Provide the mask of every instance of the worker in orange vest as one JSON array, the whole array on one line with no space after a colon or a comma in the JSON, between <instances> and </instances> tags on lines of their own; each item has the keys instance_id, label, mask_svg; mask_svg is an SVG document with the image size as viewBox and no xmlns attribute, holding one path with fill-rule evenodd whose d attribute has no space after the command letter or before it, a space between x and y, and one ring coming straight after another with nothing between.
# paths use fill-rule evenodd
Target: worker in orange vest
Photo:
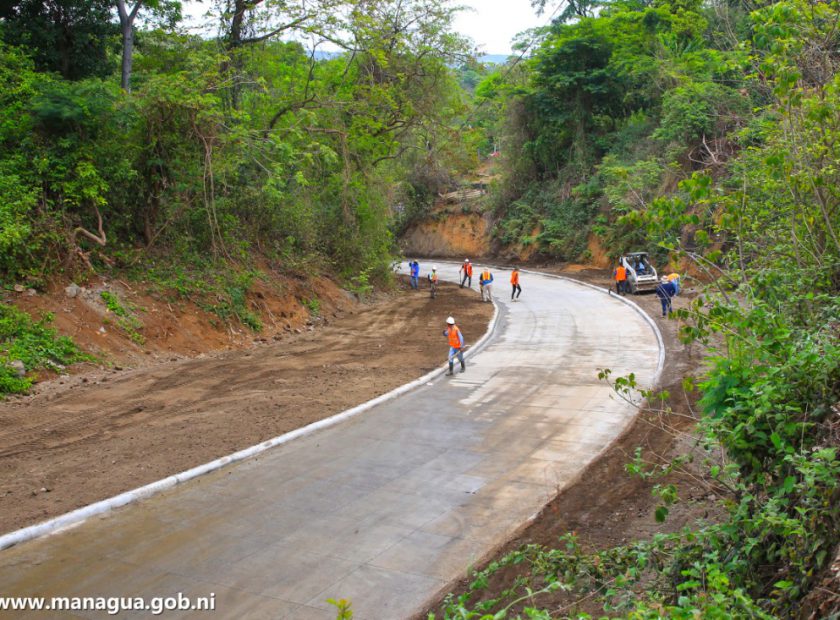
<instances>
[{"instance_id":1,"label":"worker in orange vest","mask_svg":"<svg viewBox=\"0 0 840 620\"><path fill-rule=\"evenodd\" d=\"M511 301L517 301L521 292L521 287L519 283L519 271L517 267L514 267L511 275L510 282L512 286Z\"/></svg>"},{"instance_id":2,"label":"worker in orange vest","mask_svg":"<svg viewBox=\"0 0 840 620\"><path fill-rule=\"evenodd\" d=\"M468 283L467 287L471 288L471 280L473 273L473 268L470 259L466 258L464 263L458 271L463 273L460 286L462 289L467 281Z\"/></svg>"},{"instance_id":3,"label":"worker in orange vest","mask_svg":"<svg viewBox=\"0 0 840 620\"><path fill-rule=\"evenodd\" d=\"M461 366L460 372L465 372L465 364L463 354L464 338L460 330L455 323L454 318L450 316L446 320L447 328L443 331L443 335L447 337L449 346L449 352L448 361L449 369L446 376L452 376L454 373L454 361L457 356Z\"/></svg>"},{"instance_id":4,"label":"worker in orange vest","mask_svg":"<svg viewBox=\"0 0 840 620\"><path fill-rule=\"evenodd\" d=\"M439 277L436 270L436 266L433 266L431 273L427 276L429 281L430 287L430 294L432 298L436 298L436 292L439 280Z\"/></svg>"},{"instance_id":5,"label":"worker in orange vest","mask_svg":"<svg viewBox=\"0 0 840 620\"><path fill-rule=\"evenodd\" d=\"M625 267L621 264L620 260L618 265L614 271L614 277L616 284L616 289L618 294L621 295L625 294L627 291L627 272Z\"/></svg>"},{"instance_id":6,"label":"worker in orange vest","mask_svg":"<svg viewBox=\"0 0 840 620\"><path fill-rule=\"evenodd\" d=\"M479 280L481 291L482 301L488 301L492 302L492 284L494 279L492 274L489 269L485 268L481 275Z\"/></svg>"}]
</instances>

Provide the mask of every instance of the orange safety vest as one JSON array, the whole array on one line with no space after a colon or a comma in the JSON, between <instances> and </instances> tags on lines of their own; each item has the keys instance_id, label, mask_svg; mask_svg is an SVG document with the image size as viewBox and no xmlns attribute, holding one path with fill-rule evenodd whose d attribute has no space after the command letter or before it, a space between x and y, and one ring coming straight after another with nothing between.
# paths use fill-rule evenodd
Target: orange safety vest
<instances>
[{"instance_id":1,"label":"orange safety vest","mask_svg":"<svg viewBox=\"0 0 840 620\"><path fill-rule=\"evenodd\" d=\"M429 274L429 278L430 282L432 282L437 283L439 279L438 276L437 272L433 272Z\"/></svg>"},{"instance_id":2,"label":"orange safety vest","mask_svg":"<svg viewBox=\"0 0 840 620\"><path fill-rule=\"evenodd\" d=\"M621 266L619 266L618 268L617 266L615 273L615 277L616 281L625 281L627 276L626 275L626 271L625 267Z\"/></svg>"},{"instance_id":3,"label":"orange safety vest","mask_svg":"<svg viewBox=\"0 0 840 620\"><path fill-rule=\"evenodd\" d=\"M472 264L470 263L465 263L464 268L466 275L470 277L472 276L473 272Z\"/></svg>"},{"instance_id":4,"label":"orange safety vest","mask_svg":"<svg viewBox=\"0 0 840 620\"><path fill-rule=\"evenodd\" d=\"M490 279L490 272L487 270L485 270L482 274L481 279L485 281L489 281Z\"/></svg>"},{"instance_id":5,"label":"orange safety vest","mask_svg":"<svg viewBox=\"0 0 840 620\"><path fill-rule=\"evenodd\" d=\"M514 270L511 275L511 277L510 281L512 285L518 285L519 281L519 272L516 270Z\"/></svg>"},{"instance_id":6,"label":"orange safety vest","mask_svg":"<svg viewBox=\"0 0 840 620\"><path fill-rule=\"evenodd\" d=\"M458 327L454 325L448 328L448 340L449 346L456 349L461 347L461 341L459 337L460 331Z\"/></svg>"}]
</instances>

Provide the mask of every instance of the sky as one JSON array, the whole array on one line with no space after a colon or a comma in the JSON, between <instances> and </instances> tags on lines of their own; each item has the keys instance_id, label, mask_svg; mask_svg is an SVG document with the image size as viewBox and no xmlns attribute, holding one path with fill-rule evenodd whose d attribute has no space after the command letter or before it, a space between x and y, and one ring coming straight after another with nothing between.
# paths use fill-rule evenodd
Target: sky
<instances>
[{"instance_id":1,"label":"sky","mask_svg":"<svg viewBox=\"0 0 840 620\"><path fill-rule=\"evenodd\" d=\"M530 4L530 0L451 0L452 4L470 7L459 14L454 23L454 30L471 38L481 52L487 54L512 54L511 41L516 34L533 27L542 25L548 20L548 16L537 17ZM205 0L184 2L184 11L189 29L200 32L203 28L199 25L205 22L203 16L210 4ZM211 33L216 32L211 28Z\"/></svg>"},{"instance_id":2,"label":"sky","mask_svg":"<svg viewBox=\"0 0 840 620\"><path fill-rule=\"evenodd\" d=\"M473 7L474 11L466 10L459 15L454 23L455 30L471 38L485 54L511 54L511 41L516 34L530 28L541 25L547 20L547 15L538 18L530 5L530 0L459 0L458 4Z\"/></svg>"}]
</instances>

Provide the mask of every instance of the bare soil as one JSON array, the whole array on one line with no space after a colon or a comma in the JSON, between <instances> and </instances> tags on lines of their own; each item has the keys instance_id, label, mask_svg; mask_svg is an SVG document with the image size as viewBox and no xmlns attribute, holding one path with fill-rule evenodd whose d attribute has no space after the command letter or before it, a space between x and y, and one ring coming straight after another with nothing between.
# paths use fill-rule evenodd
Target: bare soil
<instances>
[{"instance_id":1,"label":"bare soil","mask_svg":"<svg viewBox=\"0 0 840 620\"><path fill-rule=\"evenodd\" d=\"M678 322L661 318L661 307L655 295L644 294L630 297L656 321L662 333L666 350L666 363L658 388L670 392L667 404L674 413L664 416L661 410L642 410L634 423L599 459L588 467L575 483L563 490L515 537L501 546L474 569L480 570L508 553L528 544L555 546L560 536L574 531L585 549L595 551L650 537L657 532L675 531L700 519L716 519L721 513L719 501L701 479L677 474L666 480L643 481L628 474L624 466L633 460L636 447L642 447L647 461L661 463L679 453L692 449L696 395L683 391L683 377L696 375L702 360L698 352L686 347L677 340ZM580 611L599 617L604 611L590 599L580 600L566 593L558 592L510 609L511 618L526 604L548 609L558 616ZM514 586L518 575L528 573L525 564L504 567L492 576L486 589L469 604L497 598ZM651 493L652 485L665 482L676 482L680 490L680 501L672 507L665 523L657 523L653 515L658 503ZM611 285L610 272L577 265L564 266L536 265L539 270L557 273L606 287ZM442 617L445 595L450 592L457 596L468 591L472 578L466 576L443 591L438 600L414 620L425 619L430 611ZM694 293L689 289L673 301L676 308L686 305Z\"/></svg>"},{"instance_id":2,"label":"bare soil","mask_svg":"<svg viewBox=\"0 0 840 620\"><path fill-rule=\"evenodd\" d=\"M53 310L59 329L110 360L108 364L86 366L78 375L58 377L39 384L32 395L0 401L0 533L17 529L148 483L287 432L369 400L444 364L447 346L441 334L447 315L455 316L469 344L485 333L492 310L475 292L444 283L433 301L425 290L413 292L402 283L398 291L371 304L355 304L328 282L296 285L319 289L283 297L266 290L251 302L268 325L260 335L222 325L203 313L146 298L137 300L127 284L110 282L109 286L143 307L145 342L141 345L116 334L109 322L102 332L104 312L95 305L98 295L66 300L62 291L23 300L30 311ZM301 310L300 297L316 293L322 302L320 320ZM223 347L231 350L206 354Z\"/></svg>"},{"instance_id":3,"label":"bare soil","mask_svg":"<svg viewBox=\"0 0 840 620\"><path fill-rule=\"evenodd\" d=\"M489 217L478 212L462 212L460 208L438 204L428 218L412 225L401 238L400 243L402 251L406 256L443 257L469 257L473 259L488 255L489 239Z\"/></svg>"}]
</instances>

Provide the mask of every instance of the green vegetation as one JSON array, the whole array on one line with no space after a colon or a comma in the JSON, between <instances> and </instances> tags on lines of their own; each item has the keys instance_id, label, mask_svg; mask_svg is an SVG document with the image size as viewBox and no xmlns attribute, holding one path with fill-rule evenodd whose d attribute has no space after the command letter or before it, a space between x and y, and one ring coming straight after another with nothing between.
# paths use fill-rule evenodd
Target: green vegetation
<instances>
[{"instance_id":1,"label":"green vegetation","mask_svg":"<svg viewBox=\"0 0 840 620\"><path fill-rule=\"evenodd\" d=\"M300 302L309 310L311 317L318 317L321 311L320 300L314 297L310 299L305 299Z\"/></svg>"},{"instance_id":2,"label":"green vegetation","mask_svg":"<svg viewBox=\"0 0 840 620\"><path fill-rule=\"evenodd\" d=\"M25 313L11 306L0 304L0 394L26 392L34 380L31 375L21 377L11 362L21 362L27 373L40 369L61 370L63 366L80 361L92 360L93 358L80 352L69 338L57 336L53 328L47 327L54 317L45 315L40 321L34 321Z\"/></svg>"},{"instance_id":3,"label":"green vegetation","mask_svg":"<svg viewBox=\"0 0 840 620\"><path fill-rule=\"evenodd\" d=\"M217 14L218 38L181 35L179 2L160 0L124 7L101 1L57 0L53 3L27 0L0 8L0 283L43 287L58 272L80 279L96 273L151 281L152 287L193 301L226 322L237 321L256 331L263 327L247 299L258 265L297 275L328 274L359 291L392 282L393 232L429 207L434 195L474 162L473 152L452 129L469 103L450 66L467 58L468 43L451 31L453 9L441 0L383 0L363 6L353 0L321 0L311 3L254 4L238 0ZM139 321L115 299L104 299L118 327L141 343ZM322 56L317 46L326 41L341 52ZM295 41L320 41L314 50Z\"/></svg>"},{"instance_id":4,"label":"green vegetation","mask_svg":"<svg viewBox=\"0 0 840 620\"><path fill-rule=\"evenodd\" d=\"M840 496L836 407L840 399L840 76L838 2L714 0L573 0L540 31L529 58L490 70L467 56L468 45L451 30L453 8L441 0L323 0L303 4L232 1L218 16L218 38L208 40L179 34L177 2L149 2L142 29L101 2L26 0L0 10L0 281L41 287L55 274L117 273L145 281L163 297L191 300L225 320L262 328L247 299L261 264L292 274L331 273L361 297L390 279L395 237L482 157L500 150L503 176L491 189L495 241L500 248L530 246L541 258L584 260L595 241L613 257L629 250L648 250L662 263L681 264L706 283L694 305L678 313L681 339L708 346L704 376L688 379L701 392L699 438L706 451L706 481L722 499L725 519L593 554L582 551L572 535L558 549L525 548L477 575L471 591L448 605L448 618L548 616L539 594L566 590L571 600L596 597L610 615L638 618L791 617L837 550ZM2 307L0 391L20 391L28 386L7 363L20 358L28 370L82 359L70 342L11 308ZM490 574L508 564L527 568L510 590L481 601ZM102 297L121 328L140 337L132 310L111 294ZM665 521L681 490L665 482L658 486L656 519ZM294 40L330 40L343 51L325 58ZM649 479L682 464L650 469L641 453L629 471ZM613 384L620 393L637 389L633 377L618 377ZM304 301L314 317L321 311L319 300Z\"/></svg>"},{"instance_id":5,"label":"green vegetation","mask_svg":"<svg viewBox=\"0 0 840 620\"><path fill-rule=\"evenodd\" d=\"M131 340L137 344L143 344L146 340L139 332L143 326L142 322L135 316L134 309L125 305L115 294L108 291L101 291L100 296L105 303L108 312L113 313L116 317L116 325L128 335ZM111 322L106 317L105 322Z\"/></svg>"},{"instance_id":6,"label":"green vegetation","mask_svg":"<svg viewBox=\"0 0 840 620\"><path fill-rule=\"evenodd\" d=\"M115 263L128 248L173 264L197 255L220 272L249 270L256 256L281 265L305 261L347 280L367 269L373 282L388 282L396 212L415 213L462 168L473 163L451 126L466 108L466 99L448 65L465 56L466 44L449 30L453 11L438 0L380 1L363 12L352 2L323 1L299 16L295 7L282 2L263 15L244 2L239 13L221 15L219 40L183 37L172 26L178 12L166 2L149 4L155 17L136 33L128 93L111 51L121 45L110 11L97 4L61 0L74 17L66 23L33 0L0 15L0 254L0 278L6 282L23 280L37 287L55 270L99 271ZM320 32L347 52L321 59L300 44L283 42L262 20L292 24L299 33ZM94 39L102 48L84 57L75 47L55 47L56 37L72 35L75 43Z\"/></svg>"},{"instance_id":7,"label":"green vegetation","mask_svg":"<svg viewBox=\"0 0 840 620\"><path fill-rule=\"evenodd\" d=\"M633 248L654 251L660 261L688 266L707 284L689 309L678 312L681 340L707 346L704 376L685 381L699 389L702 415L697 430L705 460L694 464L721 502L724 518L595 553L583 550L571 533L555 548L525 547L478 573L468 592L448 602L444 618L587 617L578 607L598 601L610 618L789 618L814 588L837 551L840 528L840 462L835 408L840 400L840 192L840 151L840 79L836 74L839 4L786 0L775 4L663 2L601 2L596 16L586 7L571 20L558 19L542 33L541 44L517 74L503 69L487 77L476 89L478 99L487 98L485 130L502 137L506 176L496 191L497 238L504 244L536 244L541 254L571 261L585 255L587 237L595 234L613 257ZM652 480L685 466L688 455L654 468L640 452L628 470ZM664 481L653 488L660 505L654 517L663 522L680 496L680 487ZM512 565L522 566L507 591L487 590L491 574ZM632 376L614 379L615 390L625 395L638 389ZM562 591L567 602L560 613L542 603ZM661 403L665 396L647 392L648 402Z\"/></svg>"}]
</instances>

